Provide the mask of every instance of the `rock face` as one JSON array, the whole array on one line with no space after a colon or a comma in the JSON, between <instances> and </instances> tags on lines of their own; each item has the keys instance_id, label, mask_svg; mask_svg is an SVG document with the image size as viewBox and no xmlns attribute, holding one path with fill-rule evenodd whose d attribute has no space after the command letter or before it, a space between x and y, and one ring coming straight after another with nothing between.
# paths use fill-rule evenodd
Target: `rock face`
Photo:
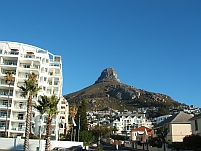
<instances>
[{"instance_id":1,"label":"rock face","mask_svg":"<svg viewBox=\"0 0 201 151\"><path fill-rule=\"evenodd\" d=\"M180 104L172 99L172 98L164 94L149 92L142 89L138 89L133 86L128 85L126 84L120 83L120 81L117 77L116 71L112 68L105 68L107 69L103 70L100 76L96 82L90 86L87 87L79 91L69 94L65 95L64 97L68 100L69 104L75 104L75 102L78 106L80 102L83 98L84 99L88 102L87 106L89 110L93 110L100 109L107 107L113 108L114 109L123 110L122 106L123 106L127 109L131 110L135 110L136 108L147 107L159 107L163 106L167 107L167 109L171 106L179 106Z\"/></svg>"},{"instance_id":2,"label":"rock face","mask_svg":"<svg viewBox=\"0 0 201 151\"><path fill-rule=\"evenodd\" d=\"M95 81L95 85L97 83L106 82L110 82L115 81L119 82L121 81L117 78L117 74L116 71L112 68L107 68L103 70L100 76L96 82Z\"/></svg>"}]
</instances>

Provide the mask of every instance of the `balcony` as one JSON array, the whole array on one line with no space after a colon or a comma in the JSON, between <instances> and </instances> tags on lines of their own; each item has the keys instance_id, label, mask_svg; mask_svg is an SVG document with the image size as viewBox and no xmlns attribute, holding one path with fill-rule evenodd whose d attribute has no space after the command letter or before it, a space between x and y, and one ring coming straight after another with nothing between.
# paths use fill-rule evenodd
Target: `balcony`
<instances>
[{"instance_id":1,"label":"balcony","mask_svg":"<svg viewBox=\"0 0 201 151\"><path fill-rule=\"evenodd\" d=\"M5 130L5 126L1 126L0 129L1 130Z\"/></svg>"},{"instance_id":2,"label":"balcony","mask_svg":"<svg viewBox=\"0 0 201 151\"><path fill-rule=\"evenodd\" d=\"M23 114L14 114L13 117L14 120L26 120L25 115Z\"/></svg>"},{"instance_id":3,"label":"balcony","mask_svg":"<svg viewBox=\"0 0 201 151\"><path fill-rule=\"evenodd\" d=\"M8 85L7 84L5 80L1 80L0 83L0 84L4 85ZM12 80L10 84L12 86L14 86L14 82Z\"/></svg>"},{"instance_id":4,"label":"balcony","mask_svg":"<svg viewBox=\"0 0 201 151\"><path fill-rule=\"evenodd\" d=\"M8 96L8 91L6 91L0 90L0 95L4 96ZM13 92L11 91L9 96L13 96Z\"/></svg>"},{"instance_id":5,"label":"balcony","mask_svg":"<svg viewBox=\"0 0 201 151\"><path fill-rule=\"evenodd\" d=\"M32 60L34 59L38 59L39 61L40 57L36 56L33 54L21 54L21 57L24 58L30 58Z\"/></svg>"},{"instance_id":6,"label":"balcony","mask_svg":"<svg viewBox=\"0 0 201 151\"><path fill-rule=\"evenodd\" d=\"M16 103L14 106L15 109L26 109L27 106L26 103Z\"/></svg>"},{"instance_id":7,"label":"balcony","mask_svg":"<svg viewBox=\"0 0 201 151\"><path fill-rule=\"evenodd\" d=\"M11 130L14 131L25 131L25 128L19 127L12 127Z\"/></svg>"},{"instance_id":8,"label":"balcony","mask_svg":"<svg viewBox=\"0 0 201 151\"><path fill-rule=\"evenodd\" d=\"M17 61L12 61L6 60L2 63L5 65L10 65L17 66Z\"/></svg>"},{"instance_id":9,"label":"balcony","mask_svg":"<svg viewBox=\"0 0 201 151\"><path fill-rule=\"evenodd\" d=\"M10 72L14 75L16 75L16 71L14 70L6 70L2 69L1 72L3 74L7 74L5 73Z\"/></svg>"},{"instance_id":10,"label":"balcony","mask_svg":"<svg viewBox=\"0 0 201 151\"><path fill-rule=\"evenodd\" d=\"M7 107L8 106L8 107L11 107L11 103L10 102L9 106L7 105L9 104L6 102L0 102L0 107Z\"/></svg>"},{"instance_id":11,"label":"balcony","mask_svg":"<svg viewBox=\"0 0 201 151\"><path fill-rule=\"evenodd\" d=\"M41 68L40 67L39 65L35 65L25 64L20 64L20 67L23 68L37 69Z\"/></svg>"},{"instance_id":12,"label":"balcony","mask_svg":"<svg viewBox=\"0 0 201 151\"><path fill-rule=\"evenodd\" d=\"M27 85L23 82L20 82L16 85L19 87L23 86L24 87Z\"/></svg>"},{"instance_id":13,"label":"balcony","mask_svg":"<svg viewBox=\"0 0 201 151\"><path fill-rule=\"evenodd\" d=\"M16 96L15 97L19 99L26 99L28 98L22 95L24 94L20 93L16 93Z\"/></svg>"},{"instance_id":14,"label":"balcony","mask_svg":"<svg viewBox=\"0 0 201 151\"><path fill-rule=\"evenodd\" d=\"M28 74L26 73L19 73L19 78L28 78Z\"/></svg>"},{"instance_id":15,"label":"balcony","mask_svg":"<svg viewBox=\"0 0 201 151\"><path fill-rule=\"evenodd\" d=\"M7 55L18 55L19 53L20 52L12 51L5 51L4 54Z\"/></svg>"},{"instance_id":16,"label":"balcony","mask_svg":"<svg viewBox=\"0 0 201 151\"><path fill-rule=\"evenodd\" d=\"M57 61L53 61L51 60L49 65L52 66L60 67L60 61L55 60Z\"/></svg>"},{"instance_id":17,"label":"balcony","mask_svg":"<svg viewBox=\"0 0 201 151\"><path fill-rule=\"evenodd\" d=\"M6 118L6 112L1 112L0 117L1 118ZM8 115L8 118L10 118L10 112Z\"/></svg>"},{"instance_id":18,"label":"balcony","mask_svg":"<svg viewBox=\"0 0 201 151\"><path fill-rule=\"evenodd\" d=\"M47 74L50 76L56 76L56 77L60 76L60 73L56 73L50 72Z\"/></svg>"}]
</instances>

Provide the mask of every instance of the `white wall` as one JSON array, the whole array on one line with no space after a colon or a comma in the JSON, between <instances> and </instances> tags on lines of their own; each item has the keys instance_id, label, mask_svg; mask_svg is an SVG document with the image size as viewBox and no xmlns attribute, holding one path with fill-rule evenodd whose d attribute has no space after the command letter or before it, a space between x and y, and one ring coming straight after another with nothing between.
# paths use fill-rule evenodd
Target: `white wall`
<instances>
[{"instance_id":1,"label":"white wall","mask_svg":"<svg viewBox=\"0 0 201 151\"><path fill-rule=\"evenodd\" d=\"M17 138L0 138L0 150L4 149L7 150L23 150L24 140L19 137ZM83 142L79 142L63 141L51 141L51 149L53 149L55 147L64 147L68 148L68 147L80 145L83 146ZM45 149L45 140L41 140L41 141L34 139L30 139L29 142L29 151L36 151L36 147L39 147L39 141L40 143L40 149L41 147L40 151L44 151Z\"/></svg>"}]
</instances>

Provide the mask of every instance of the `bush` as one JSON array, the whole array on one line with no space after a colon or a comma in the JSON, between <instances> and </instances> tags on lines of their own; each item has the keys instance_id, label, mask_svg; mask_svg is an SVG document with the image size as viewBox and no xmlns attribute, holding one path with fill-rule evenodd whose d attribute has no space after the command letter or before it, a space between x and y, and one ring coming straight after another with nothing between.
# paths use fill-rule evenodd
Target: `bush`
<instances>
[{"instance_id":1,"label":"bush","mask_svg":"<svg viewBox=\"0 0 201 151\"><path fill-rule=\"evenodd\" d=\"M183 143L184 149L185 149L200 150L201 148L201 136L199 135L192 134L192 135L185 136L183 139Z\"/></svg>"}]
</instances>

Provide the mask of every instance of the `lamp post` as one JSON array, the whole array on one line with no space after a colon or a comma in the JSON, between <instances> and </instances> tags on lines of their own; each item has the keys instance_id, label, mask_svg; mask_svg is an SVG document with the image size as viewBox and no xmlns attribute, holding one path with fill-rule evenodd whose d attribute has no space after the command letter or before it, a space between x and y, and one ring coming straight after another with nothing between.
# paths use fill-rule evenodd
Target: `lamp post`
<instances>
[{"instance_id":1,"label":"lamp post","mask_svg":"<svg viewBox=\"0 0 201 151\"><path fill-rule=\"evenodd\" d=\"M79 139L80 127L80 116L79 114L79 118L78 129L78 141L79 143Z\"/></svg>"},{"instance_id":2,"label":"lamp post","mask_svg":"<svg viewBox=\"0 0 201 151\"><path fill-rule=\"evenodd\" d=\"M43 120L41 118L39 121L39 151L42 149L40 149L41 147L41 132Z\"/></svg>"}]
</instances>

